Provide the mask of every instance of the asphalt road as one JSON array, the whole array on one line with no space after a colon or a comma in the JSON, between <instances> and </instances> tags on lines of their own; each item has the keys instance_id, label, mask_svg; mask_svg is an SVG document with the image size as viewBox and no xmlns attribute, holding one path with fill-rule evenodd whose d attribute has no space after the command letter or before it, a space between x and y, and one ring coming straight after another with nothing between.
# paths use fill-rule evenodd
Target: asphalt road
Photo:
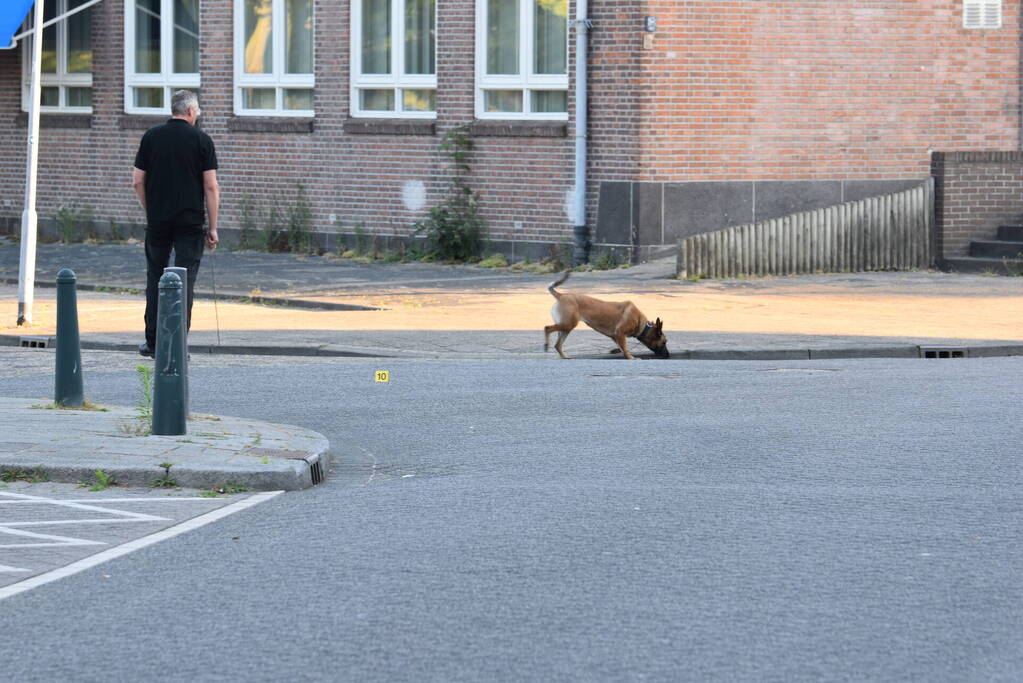
<instances>
[{"instance_id":1,"label":"asphalt road","mask_svg":"<svg viewBox=\"0 0 1023 683\"><path fill-rule=\"evenodd\" d=\"M21 681L256 680L446 681L753 680L1017 681L1023 666L1023 538L1020 395L1023 358L963 360L879 360L798 362L590 361L253 361L253 366L195 367L191 381L194 410L292 423L325 433L333 444L338 463L325 485L282 496L200 529L0 602L0 679ZM123 370L86 374L87 390L93 401L130 404L135 399L134 359ZM0 368L0 396L48 396L53 380L45 374L8 375ZM390 370L391 383L374 383L374 370Z\"/></svg>"}]
</instances>

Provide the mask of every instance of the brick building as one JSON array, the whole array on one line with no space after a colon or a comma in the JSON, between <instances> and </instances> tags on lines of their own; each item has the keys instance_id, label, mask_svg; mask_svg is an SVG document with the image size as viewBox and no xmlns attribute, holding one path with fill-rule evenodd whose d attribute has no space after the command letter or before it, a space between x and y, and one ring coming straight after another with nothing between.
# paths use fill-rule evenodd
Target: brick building
<instances>
[{"instance_id":1,"label":"brick building","mask_svg":"<svg viewBox=\"0 0 1023 683\"><path fill-rule=\"evenodd\" d=\"M225 239L246 220L295 201L301 185L311 205L313 228L320 233L404 236L442 197L450 171L439 145L448 130L467 124L475 144L469 185L478 191L493 247L511 257L542 256L573 239L575 3L567 0L104 0L44 32L44 78L39 197L41 220L73 200L101 224L143 222L128 181L141 132L166 118L172 88L199 89L204 128L217 141ZM908 187L930 176L932 151L1018 152L1021 148L1020 0L590 0L587 222L595 253L610 246L637 247L641 256L664 250L682 236ZM27 38L0 54L0 216L16 223L22 207L28 45ZM48 16L74 9L88 0L45 0Z\"/></svg>"}]
</instances>

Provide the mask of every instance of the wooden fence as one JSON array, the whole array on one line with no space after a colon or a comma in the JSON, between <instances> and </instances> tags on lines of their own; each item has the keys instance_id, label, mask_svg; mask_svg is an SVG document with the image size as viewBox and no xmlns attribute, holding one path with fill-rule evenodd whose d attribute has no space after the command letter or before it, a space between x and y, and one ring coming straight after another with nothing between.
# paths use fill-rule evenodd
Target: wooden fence
<instances>
[{"instance_id":1,"label":"wooden fence","mask_svg":"<svg viewBox=\"0 0 1023 683\"><path fill-rule=\"evenodd\" d=\"M677 267L679 278L718 278L834 272L925 269L933 264L931 237L933 221L933 183L929 180L913 189L692 236L680 240Z\"/></svg>"}]
</instances>

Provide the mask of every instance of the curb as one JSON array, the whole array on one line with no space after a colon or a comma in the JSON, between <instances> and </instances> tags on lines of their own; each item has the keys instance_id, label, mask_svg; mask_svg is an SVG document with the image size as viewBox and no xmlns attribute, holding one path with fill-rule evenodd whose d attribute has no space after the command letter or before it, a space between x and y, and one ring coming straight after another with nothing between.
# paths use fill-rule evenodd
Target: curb
<instances>
[{"instance_id":1,"label":"curb","mask_svg":"<svg viewBox=\"0 0 1023 683\"><path fill-rule=\"evenodd\" d=\"M132 436L117 432L116 426L137 418L134 409L121 406L104 406L105 412L32 408L41 401L25 399L0 399L0 410L13 415L21 415L27 425L47 430L47 439L20 443L3 443L9 450L0 450L0 472L41 470L49 481L68 483L93 481L96 470L102 470L120 484L147 487L166 474L180 487L206 489L237 483L253 491L296 490L308 488L325 480L330 462L329 441L321 434L307 429L238 418L193 415L187 433L180 436ZM205 429L222 429L220 434L201 432ZM64 422L62 435L54 427ZM160 464L172 463L168 471Z\"/></svg>"}]
</instances>

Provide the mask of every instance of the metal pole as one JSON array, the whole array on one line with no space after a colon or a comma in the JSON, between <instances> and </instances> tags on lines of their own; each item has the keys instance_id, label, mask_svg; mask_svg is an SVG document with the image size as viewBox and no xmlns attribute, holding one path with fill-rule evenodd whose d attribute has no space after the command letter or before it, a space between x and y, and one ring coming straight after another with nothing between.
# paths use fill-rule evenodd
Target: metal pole
<instances>
[{"instance_id":1,"label":"metal pole","mask_svg":"<svg viewBox=\"0 0 1023 683\"><path fill-rule=\"evenodd\" d=\"M81 362L80 339L76 295L76 276L72 270L66 268L59 271L57 278L57 306L55 386L54 404L78 408L84 404L84 395Z\"/></svg>"},{"instance_id":2,"label":"metal pole","mask_svg":"<svg viewBox=\"0 0 1023 683\"><path fill-rule=\"evenodd\" d=\"M41 97L41 73L42 31L37 29L32 38L31 77L26 180L24 207L21 224L21 242L19 276L19 296L17 324L20 326L32 322L36 252L37 219L36 204L39 122L39 112ZM44 19L44 0L36 0L34 10L34 27L41 27Z\"/></svg>"},{"instance_id":3,"label":"metal pole","mask_svg":"<svg viewBox=\"0 0 1023 683\"><path fill-rule=\"evenodd\" d=\"M590 22L587 16L587 0L576 0L577 17L575 23L576 35L575 128L575 160L574 235L573 265L581 265L588 259L589 236L586 221L587 163L587 101L587 41Z\"/></svg>"},{"instance_id":4,"label":"metal pole","mask_svg":"<svg viewBox=\"0 0 1023 683\"><path fill-rule=\"evenodd\" d=\"M186 353L183 343L184 337L182 329L186 326L182 292L183 286L180 278L173 272L167 272L160 278L155 361L152 430L153 435L182 435L186 433L187 406Z\"/></svg>"}]
</instances>

